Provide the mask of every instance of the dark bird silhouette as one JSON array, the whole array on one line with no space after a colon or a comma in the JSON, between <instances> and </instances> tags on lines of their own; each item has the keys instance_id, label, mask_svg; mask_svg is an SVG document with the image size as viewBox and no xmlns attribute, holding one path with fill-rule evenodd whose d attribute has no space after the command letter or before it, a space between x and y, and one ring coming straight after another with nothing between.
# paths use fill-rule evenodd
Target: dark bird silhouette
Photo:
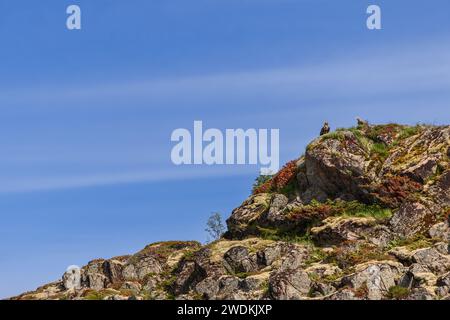
<instances>
[{"instance_id":1,"label":"dark bird silhouette","mask_svg":"<svg viewBox=\"0 0 450 320\"><path fill-rule=\"evenodd\" d=\"M325 122L320 132L320 136L327 134L330 132L330 127L328 123L329 122Z\"/></svg>"},{"instance_id":2,"label":"dark bird silhouette","mask_svg":"<svg viewBox=\"0 0 450 320\"><path fill-rule=\"evenodd\" d=\"M358 127L367 127L369 125L368 121L362 119L358 117L356 118Z\"/></svg>"}]
</instances>

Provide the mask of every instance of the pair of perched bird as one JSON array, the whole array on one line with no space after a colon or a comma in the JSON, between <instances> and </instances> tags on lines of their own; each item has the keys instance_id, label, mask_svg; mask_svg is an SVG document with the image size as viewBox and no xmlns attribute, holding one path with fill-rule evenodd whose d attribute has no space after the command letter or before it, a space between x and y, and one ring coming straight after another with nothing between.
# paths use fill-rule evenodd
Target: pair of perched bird
<instances>
[{"instance_id":1,"label":"pair of perched bird","mask_svg":"<svg viewBox=\"0 0 450 320\"><path fill-rule=\"evenodd\" d=\"M320 136L327 134L330 132L330 127L328 122L325 122L320 132ZM368 122L358 117L357 119L358 127L364 127L368 125Z\"/></svg>"}]
</instances>

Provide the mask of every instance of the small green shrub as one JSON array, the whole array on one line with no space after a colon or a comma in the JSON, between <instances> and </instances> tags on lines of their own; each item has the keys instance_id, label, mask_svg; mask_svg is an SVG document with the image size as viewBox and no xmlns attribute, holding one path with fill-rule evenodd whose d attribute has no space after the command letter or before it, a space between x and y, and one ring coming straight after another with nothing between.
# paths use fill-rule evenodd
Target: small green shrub
<instances>
[{"instance_id":1,"label":"small green shrub","mask_svg":"<svg viewBox=\"0 0 450 320\"><path fill-rule=\"evenodd\" d=\"M329 200L324 204L312 201L310 205L316 213L317 212L324 211L326 207L330 212L329 216L359 217L372 217L378 220L382 220L390 218L392 216L392 212L390 209L381 207L381 206L374 204L369 205L362 203L358 201L333 201Z\"/></svg>"},{"instance_id":2,"label":"small green shrub","mask_svg":"<svg viewBox=\"0 0 450 320\"><path fill-rule=\"evenodd\" d=\"M394 287L390 287L388 293L388 298L392 299L401 300L407 298L410 292L411 291L407 288L399 286L392 286Z\"/></svg>"},{"instance_id":3,"label":"small green shrub","mask_svg":"<svg viewBox=\"0 0 450 320\"><path fill-rule=\"evenodd\" d=\"M236 273L233 275L241 279L244 279L250 276L255 274L256 273L248 272L238 272L240 273Z\"/></svg>"},{"instance_id":4,"label":"small green shrub","mask_svg":"<svg viewBox=\"0 0 450 320\"><path fill-rule=\"evenodd\" d=\"M389 155L389 151L387 146L383 143L374 143L371 148L371 154L379 155L381 157L379 158L386 159Z\"/></svg>"},{"instance_id":5,"label":"small green shrub","mask_svg":"<svg viewBox=\"0 0 450 320\"><path fill-rule=\"evenodd\" d=\"M342 205L344 206L342 216L351 217L372 217L378 220L383 220L388 219L392 217L392 211L389 209L380 207L379 205L368 205L361 203L357 201L353 201L349 202L346 202Z\"/></svg>"}]
</instances>

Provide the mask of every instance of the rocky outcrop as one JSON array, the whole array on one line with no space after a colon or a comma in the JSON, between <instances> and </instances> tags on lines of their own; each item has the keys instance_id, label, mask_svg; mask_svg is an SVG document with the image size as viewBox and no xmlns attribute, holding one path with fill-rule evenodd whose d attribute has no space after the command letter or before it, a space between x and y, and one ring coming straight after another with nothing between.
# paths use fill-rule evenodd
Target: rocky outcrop
<instances>
[{"instance_id":1,"label":"rocky outcrop","mask_svg":"<svg viewBox=\"0 0 450 320\"><path fill-rule=\"evenodd\" d=\"M429 299L450 299L450 256L449 251L450 229L449 225L450 207L450 126L404 126L395 124L375 125L360 121L358 127L329 133L314 140L307 148L305 155L285 165L277 174L254 187L252 195L233 211L227 221L228 230L222 239L206 245L189 241L174 241L151 244L136 254L108 259L93 260L80 269L70 268L60 280L14 298L19 299L101 299L114 300L137 299L316 299L330 300Z\"/></svg>"},{"instance_id":2,"label":"rocky outcrop","mask_svg":"<svg viewBox=\"0 0 450 320\"><path fill-rule=\"evenodd\" d=\"M355 272L347 276L342 279L342 285L347 286L354 290L357 297L373 300L379 300L387 297L389 293L389 289L397 285L402 275L405 271L405 267L401 263L389 261L378 261L376 262L369 262L356 266Z\"/></svg>"},{"instance_id":3,"label":"rocky outcrop","mask_svg":"<svg viewBox=\"0 0 450 320\"><path fill-rule=\"evenodd\" d=\"M305 169L307 184L306 190L301 190L302 194L301 196L305 202L311 201L311 194L316 200L323 201L328 198L347 197L362 199L367 198L367 191L364 187L376 178L375 166L371 166L369 151L363 144L358 143L358 140L354 133L349 131L342 131L337 139L321 139L312 143L306 152L305 161Z\"/></svg>"},{"instance_id":4,"label":"rocky outcrop","mask_svg":"<svg viewBox=\"0 0 450 320\"><path fill-rule=\"evenodd\" d=\"M404 202L400 207L394 215L390 221L390 226L392 231L396 233L405 237L408 237L420 232L423 232L427 230L435 219L436 214L439 212L439 209L427 207L426 205L419 202Z\"/></svg>"},{"instance_id":5,"label":"rocky outcrop","mask_svg":"<svg viewBox=\"0 0 450 320\"><path fill-rule=\"evenodd\" d=\"M352 217L348 218L342 217L331 217L322 221L322 225L320 226L311 228L310 232L313 240L318 244L323 245L334 245L350 241L364 240L380 246L386 246L394 237L392 231L385 225L378 224L376 219L372 217Z\"/></svg>"}]
</instances>

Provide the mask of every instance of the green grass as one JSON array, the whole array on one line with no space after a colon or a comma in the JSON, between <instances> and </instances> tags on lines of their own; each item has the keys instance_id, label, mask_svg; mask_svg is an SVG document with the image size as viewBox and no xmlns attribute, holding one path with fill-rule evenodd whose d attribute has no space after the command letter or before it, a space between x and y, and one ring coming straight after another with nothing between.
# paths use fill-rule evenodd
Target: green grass
<instances>
[{"instance_id":1,"label":"green grass","mask_svg":"<svg viewBox=\"0 0 450 320\"><path fill-rule=\"evenodd\" d=\"M414 237L401 239L393 240L388 246L389 250L390 249L397 247L405 247L410 250L413 251L415 250L429 247L433 245L433 243L431 239L429 239L422 235L415 235Z\"/></svg>"},{"instance_id":2,"label":"green grass","mask_svg":"<svg viewBox=\"0 0 450 320\"><path fill-rule=\"evenodd\" d=\"M388 293L388 298L392 299L401 300L407 298L410 293L410 290L407 288L399 286L392 286L394 287L390 287Z\"/></svg>"},{"instance_id":3,"label":"green grass","mask_svg":"<svg viewBox=\"0 0 450 320\"><path fill-rule=\"evenodd\" d=\"M344 213L343 216L348 217L371 217L376 219L377 220L383 220L388 219L392 217L392 211L389 209L380 208L375 206L373 207L368 207L361 211L357 211L348 213Z\"/></svg>"},{"instance_id":4,"label":"green grass","mask_svg":"<svg viewBox=\"0 0 450 320\"><path fill-rule=\"evenodd\" d=\"M419 125L415 125L417 126L409 127L405 127L400 133L398 139L399 139L401 140L406 139L419 133L422 129L423 128Z\"/></svg>"},{"instance_id":5,"label":"green grass","mask_svg":"<svg viewBox=\"0 0 450 320\"><path fill-rule=\"evenodd\" d=\"M344 129L340 129L321 136L316 140L307 145L306 150L308 152L314 149L318 146L323 142L327 140L334 140L343 141L345 138L344 131L345 133Z\"/></svg>"},{"instance_id":6,"label":"green grass","mask_svg":"<svg viewBox=\"0 0 450 320\"><path fill-rule=\"evenodd\" d=\"M335 132L331 132L322 136L321 137L321 141L323 141L331 139L342 141L344 138L344 134L340 131L333 131Z\"/></svg>"},{"instance_id":7,"label":"green grass","mask_svg":"<svg viewBox=\"0 0 450 320\"><path fill-rule=\"evenodd\" d=\"M375 154L380 156L380 158L385 159L389 156L389 150L385 143L374 143L371 148L371 154Z\"/></svg>"},{"instance_id":8,"label":"green grass","mask_svg":"<svg viewBox=\"0 0 450 320\"><path fill-rule=\"evenodd\" d=\"M305 262L305 265L308 266L312 265L312 264L321 262L328 258L328 256L325 251L318 247L312 247L313 249L309 256Z\"/></svg>"},{"instance_id":9,"label":"green grass","mask_svg":"<svg viewBox=\"0 0 450 320\"><path fill-rule=\"evenodd\" d=\"M330 275L328 275L324 277L324 281L329 283L333 283L342 278L345 274L345 273L341 271Z\"/></svg>"},{"instance_id":10,"label":"green grass","mask_svg":"<svg viewBox=\"0 0 450 320\"><path fill-rule=\"evenodd\" d=\"M280 241L295 243L306 244L311 244L313 243L308 232L302 233L303 234L290 230L285 230L281 228L277 229L271 228L265 228L258 226L257 227L261 238L265 240Z\"/></svg>"},{"instance_id":11,"label":"green grass","mask_svg":"<svg viewBox=\"0 0 450 320\"><path fill-rule=\"evenodd\" d=\"M329 201L327 204L336 208L342 213L338 216L351 217L372 217L378 220L383 220L388 219L392 217L392 211L389 209L380 207L379 205L368 205L357 201L353 201L347 202L343 201L333 202Z\"/></svg>"},{"instance_id":12,"label":"green grass","mask_svg":"<svg viewBox=\"0 0 450 320\"><path fill-rule=\"evenodd\" d=\"M267 280L265 281L261 284L260 289L263 293L263 296L265 296L269 295L270 289L269 281Z\"/></svg>"},{"instance_id":13,"label":"green grass","mask_svg":"<svg viewBox=\"0 0 450 320\"><path fill-rule=\"evenodd\" d=\"M241 279L244 279L248 277L253 275L257 275L259 273L255 272L241 272L237 273L231 274Z\"/></svg>"},{"instance_id":14,"label":"green grass","mask_svg":"<svg viewBox=\"0 0 450 320\"><path fill-rule=\"evenodd\" d=\"M115 291L110 290L106 289L106 290L95 291L93 290L88 292L84 297L84 299L89 300L103 300L105 297L117 294L117 292Z\"/></svg>"}]
</instances>

